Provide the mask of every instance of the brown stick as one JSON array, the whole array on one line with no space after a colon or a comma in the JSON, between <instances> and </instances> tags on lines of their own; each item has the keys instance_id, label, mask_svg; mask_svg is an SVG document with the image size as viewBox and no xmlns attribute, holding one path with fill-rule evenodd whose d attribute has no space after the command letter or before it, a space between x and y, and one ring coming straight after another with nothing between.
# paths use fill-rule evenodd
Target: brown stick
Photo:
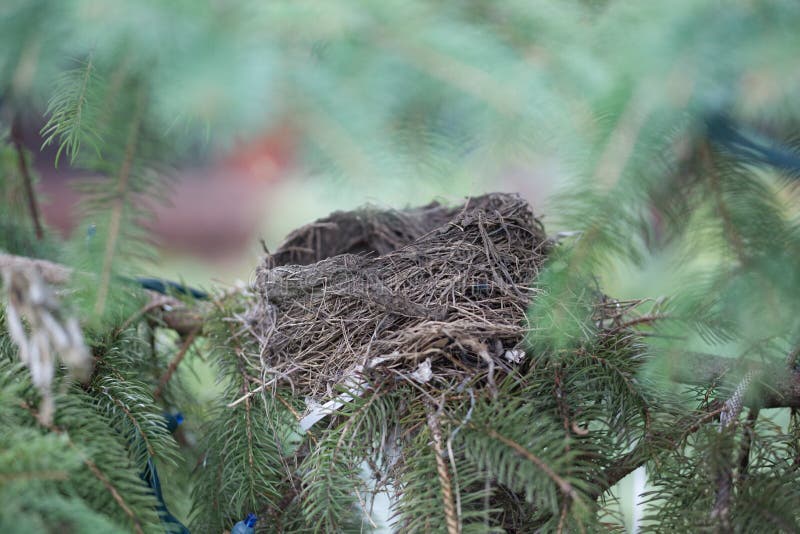
<instances>
[{"instance_id":1,"label":"brown stick","mask_svg":"<svg viewBox=\"0 0 800 534\"><path fill-rule=\"evenodd\" d=\"M160 379L157 387L154 392L154 399L158 400L161 396L166 385L169 381L191 346L198 332L198 329L194 329L185 339L179 351L170 362L167 369Z\"/></svg>"},{"instance_id":2,"label":"brown stick","mask_svg":"<svg viewBox=\"0 0 800 534\"><path fill-rule=\"evenodd\" d=\"M751 448L755 433L754 426L759 414L759 410L754 408L749 411L746 422L743 427L743 435L738 463L739 467L738 476L738 480L741 481L747 477Z\"/></svg>"},{"instance_id":3,"label":"brown stick","mask_svg":"<svg viewBox=\"0 0 800 534\"><path fill-rule=\"evenodd\" d=\"M150 302L141 310L151 316L155 317L165 326L183 335L188 336L194 331L202 327L205 313L201 304L196 308L189 308L181 301L175 298L152 291L144 290L150 297ZM0 253L0 271L7 269L18 269L26 271L37 271L42 278L47 284L55 286L67 285L74 272L68 267L48 261L7 254Z\"/></svg>"},{"instance_id":4,"label":"brown stick","mask_svg":"<svg viewBox=\"0 0 800 534\"><path fill-rule=\"evenodd\" d=\"M781 407L800 408L800 372L786 366L784 362L771 364L764 364L750 360L742 360L692 352L680 353L680 363L671 370L669 378L675 382L692 385L705 386L718 382L726 377L739 378L748 371L753 371L753 383L744 401L745 406L759 408L776 408Z\"/></svg>"},{"instance_id":5,"label":"brown stick","mask_svg":"<svg viewBox=\"0 0 800 534\"><path fill-rule=\"evenodd\" d=\"M29 210L37 239L42 240L44 235L42 225L40 219L38 206L33 186L33 182L28 165L24 147L22 141L22 135L19 117L17 114L12 121L11 130L11 138L17 153L18 165L25 190Z\"/></svg>"},{"instance_id":6,"label":"brown stick","mask_svg":"<svg viewBox=\"0 0 800 534\"><path fill-rule=\"evenodd\" d=\"M444 449L442 443L442 434L438 419L438 414L431 407L427 416L428 424L431 434L433 447L436 460L438 476L442 492L441 494L446 521L446 525L448 534L459 534L461 530L454 500L451 479L445 458Z\"/></svg>"},{"instance_id":7,"label":"brown stick","mask_svg":"<svg viewBox=\"0 0 800 534\"><path fill-rule=\"evenodd\" d=\"M692 421L690 425L679 434L671 435L666 435L662 433L654 433L646 434L639 442L636 447L605 470L605 480L592 496L596 498L615 485L628 475L648 461L651 457L647 452L654 442L667 442L666 447L661 447L662 451L672 450L681 445L686 437L700 429L703 424L719 415L722 409L718 408L701 415ZM685 426L678 424L674 426L678 431Z\"/></svg>"}]
</instances>

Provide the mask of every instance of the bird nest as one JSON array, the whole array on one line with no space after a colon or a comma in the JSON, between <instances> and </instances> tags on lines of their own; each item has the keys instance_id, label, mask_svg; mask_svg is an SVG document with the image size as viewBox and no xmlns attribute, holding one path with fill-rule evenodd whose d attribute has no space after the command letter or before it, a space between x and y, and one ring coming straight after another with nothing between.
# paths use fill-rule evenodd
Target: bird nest
<instances>
[{"instance_id":1,"label":"bird nest","mask_svg":"<svg viewBox=\"0 0 800 534\"><path fill-rule=\"evenodd\" d=\"M356 383L375 385L384 381L411 380L427 388L445 388L474 379L493 381L496 374L510 371L525 359L522 345L530 326L526 311L538 292L533 284L550 247L542 224L534 215L529 204L516 195L492 194L468 199L463 205L453 208L436 204L400 211L363 210L337 213L294 231L273 255L268 255L257 270L256 285L258 300L249 317L261 345L261 363L266 383L288 383L296 393L318 401L336 396L336 386Z\"/></svg>"}]
</instances>

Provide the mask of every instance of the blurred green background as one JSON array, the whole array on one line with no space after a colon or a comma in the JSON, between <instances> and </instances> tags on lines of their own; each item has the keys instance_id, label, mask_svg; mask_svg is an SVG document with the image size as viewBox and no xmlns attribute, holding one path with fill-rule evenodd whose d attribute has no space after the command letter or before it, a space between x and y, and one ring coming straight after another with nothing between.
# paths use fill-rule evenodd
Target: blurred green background
<instances>
[{"instance_id":1,"label":"blurred green background","mask_svg":"<svg viewBox=\"0 0 800 534\"><path fill-rule=\"evenodd\" d=\"M272 250L290 230L332 211L370 203L396 208L494 191L515 191L530 201L550 232L579 229L609 214L639 209L643 201L639 188L675 174L669 163L681 152L680 140L692 135L707 115L722 112L781 131L800 115L797 88L800 8L793 2L721 2L706 0L647 2L488 0L441 2L432 0L216 1L175 0L97 1L4 0L0 6L0 89L4 135L28 147L44 221L51 231L81 244L91 223L102 227L116 198L125 202L124 226L145 231L120 234L119 259L128 269L211 288L249 279L262 254L261 237ZM620 298L658 297L681 287L691 272L719 262L716 252L690 255L680 246L653 251L641 237L630 235L628 246L638 252L641 261L614 260L603 272L602 288ZM2 153L4 209L23 211L13 151ZM151 262L125 257L126 240L148 244ZM603 200L582 211L553 195L564 190L588 203ZM211 373L197 359L197 391L210 391ZM630 481L621 489L623 512L632 509ZM135 170L120 188L127 161ZM134 147L133 154L110 150L117 145ZM696 250L703 239L699 230L691 240ZM55 117L69 126L52 130ZM783 191L788 207L796 193Z\"/></svg>"}]
</instances>

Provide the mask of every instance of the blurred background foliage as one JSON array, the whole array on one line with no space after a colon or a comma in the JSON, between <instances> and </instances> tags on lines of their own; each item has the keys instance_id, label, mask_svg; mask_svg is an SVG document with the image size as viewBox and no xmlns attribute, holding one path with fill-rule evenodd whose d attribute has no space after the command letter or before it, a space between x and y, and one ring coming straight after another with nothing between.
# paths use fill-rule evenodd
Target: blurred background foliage
<instances>
[{"instance_id":1,"label":"blurred background foliage","mask_svg":"<svg viewBox=\"0 0 800 534\"><path fill-rule=\"evenodd\" d=\"M796 84L796 7L792 2L730 3L686 1L632 5L616 2L470 1L444 5L429 1L223 2L115 2L79 1L60 2L9 0L0 9L0 79L5 115L22 114L34 128L42 118L57 128L45 128L46 148L63 144L61 169L69 162L84 173L112 175L122 156L107 153L123 149L131 123L138 129L135 162L158 171L157 197L165 199L165 165L187 175L246 175L271 187L256 189L267 202L259 210L271 244L310 215L371 201L387 204L423 203L436 196L452 197L499 188L521 190L542 210L554 184L569 183L598 212L613 212L596 204L594 195L625 208L646 190L639 182L655 183L668 177L678 149L674 145L714 113L729 113L744 119L785 124L799 113L790 91ZM578 229L590 216L581 205L576 214L547 210L550 228ZM191 194L179 187L173 203ZM35 157L50 166L53 153Z\"/></svg>"},{"instance_id":2,"label":"blurred background foliage","mask_svg":"<svg viewBox=\"0 0 800 534\"><path fill-rule=\"evenodd\" d=\"M430 0L377 1L5 0L0 5L0 229L3 248L12 253L55 259L100 275L81 305L87 315L104 317L114 299L114 277L151 272L205 284L249 276L256 262L260 234L272 248L287 231L319 215L369 202L397 207L495 190L520 191L544 217L549 231L583 232L547 274L553 297L536 310L569 340L575 332L553 304L591 281L619 298L657 298L653 311L678 318L652 346L670 353L672 334L681 334L681 348L709 349L728 355L778 359L797 342L799 313L797 195L791 176L775 168L717 154L709 126L719 116L791 147L800 113L796 92L800 75L800 4L789 0L764 2L693 0L662 2L479 0L443 3ZM36 181L47 231L39 240L29 214L19 157L25 158ZM200 363L195 383L207 384L209 371ZM59 232L69 240L66 247L55 246ZM197 268L197 255L215 262Z\"/></svg>"}]
</instances>

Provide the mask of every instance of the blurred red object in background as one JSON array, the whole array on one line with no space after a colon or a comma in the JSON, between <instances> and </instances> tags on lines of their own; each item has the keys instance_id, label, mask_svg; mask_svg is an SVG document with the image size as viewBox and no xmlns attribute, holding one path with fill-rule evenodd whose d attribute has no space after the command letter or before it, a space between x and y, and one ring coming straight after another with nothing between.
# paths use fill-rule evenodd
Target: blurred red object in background
<instances>
[{"instance_id":1,"label":"blurred red object in background","mask_svg":"<svg viewBox=\"0 0 800 534\"><path fill-rule=\"evenodd\" d=\"M241 179L248 179L256 181L273 181L294 163L296 137L290 125L282 125L250 141L239 142L231 153L224 158L221 165L237 173Z\"/></svg>"},{"instance_id":2,"label":"blurred red object in background","mask_svg":"<svg viewBox=\"0 0 800 534\"><path fill-rule=\"evenodd\" d=\"M236 143L229 153L213 159L207 166L179 168L175 175L172 188L165 203L154 206L154 216L143 223L158 246L171 252L189 254L212 260L238 255L255 242L263 220L270 189L287 174L294 162L295 137L289 126L280 126L250 141ZM43 215L48 225L65 235L69 235L78 223L75 209L81 197L71 186L72 181L86 177L79 170L54 168L49 152L38 153L39 140L29 134L29 146L33 152L41 178L38 188L40 195Z\"/></svg>"}]
</instances>

